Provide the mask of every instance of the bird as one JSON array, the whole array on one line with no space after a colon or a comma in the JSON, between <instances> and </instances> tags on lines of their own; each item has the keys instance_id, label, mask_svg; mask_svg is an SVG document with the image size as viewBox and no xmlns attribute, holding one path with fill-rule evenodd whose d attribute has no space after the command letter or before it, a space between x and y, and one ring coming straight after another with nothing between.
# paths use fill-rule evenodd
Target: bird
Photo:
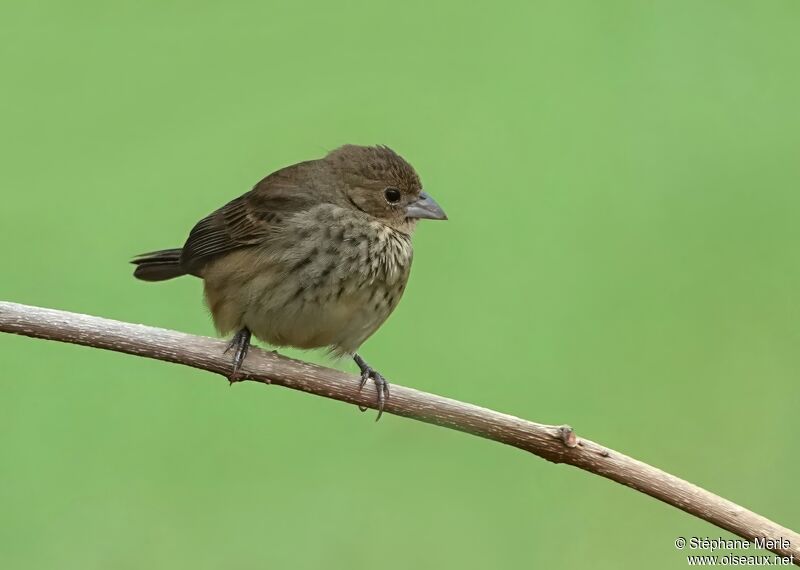
<instances>
[{"instance_id":1,"label":"bird","mask_svg":"<svg viewBox=\"0 0 800 570\"><path fill-rule=\"evenodd\" d=\"M232 337L225 352L232 352L231 384L241 379L241 370L253 336L271 346L304 349L326 348L333 357L351 356L360 371L360 390L372 379L377 389L377 421L381 416L390 393L388 380L357 353L361 345L377 331L395 309L406 288L413 259L412 236L419 219L447 220L444 210L423 189L418 173L406 160L387 146L343 145L320 158L291 165L267 175L250 190L200 220L190 232L182 248L163 249L134 257L134 277L151 283L188 275L203 279L204 297L219 335Z\"/></svg>"}]
</instances>

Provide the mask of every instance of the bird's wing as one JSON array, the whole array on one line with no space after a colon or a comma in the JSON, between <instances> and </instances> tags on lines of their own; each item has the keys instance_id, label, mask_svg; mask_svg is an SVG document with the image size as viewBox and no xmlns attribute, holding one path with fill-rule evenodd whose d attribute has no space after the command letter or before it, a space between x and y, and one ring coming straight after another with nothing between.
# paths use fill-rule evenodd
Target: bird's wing
<instances>
[{"instance_id":1,"label":"bird's wing","mask_svg":"<svg viewBox=\"0 0 800 570\"><path fill-rule=\"evenodd\" d=\"M308 207L313 197L313 191L303 183L305 178L299 170L300 164L276 172L259 182L253 190L235 199L198 222L192 230L183 248L181 256L181 264L188 273L197 275L209 261L219 255L239 248L257 245L265 240L289 215Z\"/></svg>"}]
</instances>

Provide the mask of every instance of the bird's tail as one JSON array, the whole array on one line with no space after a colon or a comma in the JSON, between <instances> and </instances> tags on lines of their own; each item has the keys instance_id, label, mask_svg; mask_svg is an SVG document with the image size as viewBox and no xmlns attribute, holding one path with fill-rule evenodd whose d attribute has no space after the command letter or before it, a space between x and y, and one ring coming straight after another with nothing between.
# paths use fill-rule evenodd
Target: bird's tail
<instances>
[{"instance_id":1,"label":"bird's tail","mask_svg":"<svg viewBox=\"0 0 800 570\"><path fill-rule=\"evenodd\" d=\"M142 254L130 261L137 266L134 272L134 276L140 280L149 281L162 281L185 275L186 271L181 266L180 261L182 250L181 248L163 250Z\"/></svg>"}]
</instances>

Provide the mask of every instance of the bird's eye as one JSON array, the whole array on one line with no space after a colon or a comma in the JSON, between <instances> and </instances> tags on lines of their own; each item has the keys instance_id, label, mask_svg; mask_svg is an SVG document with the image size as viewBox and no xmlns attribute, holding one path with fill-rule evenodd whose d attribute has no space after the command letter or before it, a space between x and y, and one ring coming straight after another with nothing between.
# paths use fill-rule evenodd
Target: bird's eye
<instances>
[{"instance_id":1,"label":"bird's eye","mask_svg":"<svg viewBox=\"0 0 800 570\"><path fill-rule=\"evenodd\" d=\"M396 188L389 187L391 188L385 188L384 193L385 197L388 203L392 204L396 204L400 201L401 197L401 192Z\"/></svg>"}]
</instances>

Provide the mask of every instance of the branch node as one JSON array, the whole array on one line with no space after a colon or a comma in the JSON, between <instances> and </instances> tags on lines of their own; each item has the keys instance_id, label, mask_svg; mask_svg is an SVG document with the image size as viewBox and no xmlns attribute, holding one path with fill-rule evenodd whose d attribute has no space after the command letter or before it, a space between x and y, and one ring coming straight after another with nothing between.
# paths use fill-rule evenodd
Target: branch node
<instances>
[{"instance_id":1,"label":"branch node","mask_svg":"<svg viewBox=\"0 0 800 570\"><path fill-rule=\"evenodd\" d=\"M574 430L571 426L565 424L558 428L558 435L564 446L568 448L573 448L577 447L578 443L577 437Z\"/></svg>"}]
</instances>

